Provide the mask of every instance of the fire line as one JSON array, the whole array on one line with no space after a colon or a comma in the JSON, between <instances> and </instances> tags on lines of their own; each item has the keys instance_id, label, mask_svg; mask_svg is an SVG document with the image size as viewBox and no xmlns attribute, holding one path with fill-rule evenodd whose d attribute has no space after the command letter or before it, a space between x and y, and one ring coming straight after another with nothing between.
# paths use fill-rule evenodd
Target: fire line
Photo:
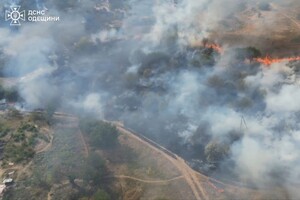
<instances>
[{"instance_id":1,"label":"fire line","mask_svg":"<svg viewBox=\"0 0 300 200\"><path fill-rule=\"evenodd\" d=\"M281 58L272 58L269 56L267 56L263 58L255 58L254 61L255 61L268 66L275 63L285 62L296 61L300 61L300 56L293 57Z\"/></svg>"}]
</instances>

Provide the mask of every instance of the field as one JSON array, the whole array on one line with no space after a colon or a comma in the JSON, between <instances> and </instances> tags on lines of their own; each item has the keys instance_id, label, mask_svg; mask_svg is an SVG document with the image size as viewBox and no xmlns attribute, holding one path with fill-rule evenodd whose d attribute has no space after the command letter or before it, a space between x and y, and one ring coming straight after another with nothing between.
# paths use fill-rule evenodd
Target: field
<instances>
[{"instance_id":1,"label":"field","mask_svg":"<svg viewBox=\"0 0 300 200\"><path fill-rule=\"evenodd\" d=\"M242 47L245 46L253 46L261 50L266 55L270 55L276 57L282 57L298 55L300 54L300 24L299 11L300 7L296 4L292 6L290 5L278 5L273 2L268 10L261 10L256 4L252 5L242 12L238 13L226 19L220 23L217 29L212 32L211 38L216 41L222 41L223 45Z\"/></svg>"}]
</instances>

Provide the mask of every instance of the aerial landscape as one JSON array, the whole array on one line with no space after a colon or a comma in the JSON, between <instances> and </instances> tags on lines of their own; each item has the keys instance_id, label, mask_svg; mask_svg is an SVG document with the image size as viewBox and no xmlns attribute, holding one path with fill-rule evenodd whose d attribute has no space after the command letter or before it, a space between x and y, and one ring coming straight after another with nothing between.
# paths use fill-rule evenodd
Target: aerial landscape
<instances>
[{"instance_id":1,"label":"aerial landscape","mask_svg":"<svg viewBox=\"0 0 300 200\"><path fill-rule=\"evenodd\" d=\"M0 6L0 199L7 200L218 200L267 200L300 199L300 0L295 0L1 0Z\"/></svg>"}]
</instances>

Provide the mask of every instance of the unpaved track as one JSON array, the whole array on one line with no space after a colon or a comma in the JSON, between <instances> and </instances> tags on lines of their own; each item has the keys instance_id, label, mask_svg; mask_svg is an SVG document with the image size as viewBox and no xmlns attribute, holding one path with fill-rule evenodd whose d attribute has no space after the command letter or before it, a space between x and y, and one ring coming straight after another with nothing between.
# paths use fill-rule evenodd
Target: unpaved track
<instances>
[{"instance_id":1,"label":"unpaved track","mask_svg":"<svg viewBox=\"0 0 300 200\"><path fill-rule=\"evenodd\" d=\"M81 130L79 126L79 121L78 117L76 117L72 115L64 114L66 113L55 112L53 116L55 116L57 118L64 118L64 119L66 118L74 121L76 124L78 131L78 133L82 142L84 150L84 154L86 158L87 157L89 156L89 149L87 143Z\"/></svg>"},{"instance_id":2,"label":"unpaved track","mask_svg":"<svg viewBox=\"0 0 300 200\"><path fill-rule=\"evenodd\" d=\"M121 175L117 176L112 176L108 178L113 178L128 179L141 182L145 183L154 184L164 184L177 180L184 178L183 176L179 176L171 179L165 180L146 180L134 177L124 175Z\"/></svg>"},{"instance_id":3,"label":"unpaved track","mask_svg":"<svg viewBox=\"0 0 300 200\"><path fill-rule=\"evenodd\" d=\"M80 135L84 148L85 157L88 157L89 155L89 149L85 139L82 132L78 126L79 134Z\"/></svg>"},{"instance_id":4,"label":"unpaved track","mask_svg":"<svg viewBox=\"0 0 300 200\"><path fill-rule=\"evenodd\" d=\"M142 143L150 148L163 156L167 159L179 170L186 181L187 183L190 187L194 195L197 200L207 200L208 198L203 187L201 185L196 174L193 169L192 169L187 165L183 159L176 155L176 159L170 156L161 150L157 148L149 143L143 140L137 136L133 133L124 128L120 123L114 123L119 131Z\"/></svg>"},{"instance_id":5,"label":"unpaved track","mask_svg":"<svg viewBox=\"0 0 300 200\"><path fill-rule=\"evenodd\" d=\"M203 199L207 200L208 198L207 194L206 193L197 176L197 175L193 169L189 167L186 163L182 158L177 156L178 163L181 163L183 169L185 169L189 175L189 176L192 180L192 181L196 186L202 196Z\"/></svg>"},{"instance_id":6,"label":"unpaved track","mask_svg":"<svg viewBox=\"0 0 300 200\"><path fill-rule=\"evenodd\" d=\"M35 153L37 154L48 151L52 146L54 137L52 132L51 134L50 132L50 141L45 147Z\"/></svg>"},{"instance_id":7,"label":"unpaved track","mask_svg":"<svg viewBox=\"0 0 300 200\"><path fill-rule=\"evenodd\" d=\"M280 13L281 15L287 18L292 22L299 28L297 29L300 29L300 25L298 21L290 16L284 13Z\"/></svg>"},{"instance_id":8,"label":"unpaved track","mask_svg":"<svg viewBox=\"0 0 300 200\"><path fill-rule=\"evenodd\" d=\"M298 28L299 29L300 29L300 25L299 21L298 21L294 18L286 14L282 11L280 10L280 6L276 5L278 4L273 3L271 4L273 9L276 11L278 11L278 13L288 19L295 24Z\"/></svg>"},{"instance_id":9,"label":"unpaved track","mask_svg":"<svg viewBox=\"0 0 300 200\"><path fill-rule=\"evenodd\" d=\"M182 176L176 177L175 180L180 178L184 178L191 189L195 197L195 199L200 200L208 200L209 198L204 188L201 184L201 182L204 182L209 183L210 178L193 170L189 165L187 165L183 158L179 157L179 156L172 153L172 154L176 156L173 157L163 151L162 149L169 151L160 145L152 141L156 146L153 145L146 141L147 140L142 139L129 130L124 127L122 123L118 122L114 122L106 121L107 122L115 125L120 132L142 143L163 156L168 160L181 172ZM57 117L69 118L77 122L78 124L78 118L71 115L69 115L62 113L55 113L54 115ZM150 183L149 182L149 181L127 176L118 176L120 177L134 179L138 181L142 181ZM86 150L88 153L88 148L84 139L83 137L82 140L85 145ZM156 182L157 183L162 181L152 181L152 183ZM81 132L82 138L83 136ZM174 180L174 177L173 179L170 180Z\"/></svg>"}]
</instances>

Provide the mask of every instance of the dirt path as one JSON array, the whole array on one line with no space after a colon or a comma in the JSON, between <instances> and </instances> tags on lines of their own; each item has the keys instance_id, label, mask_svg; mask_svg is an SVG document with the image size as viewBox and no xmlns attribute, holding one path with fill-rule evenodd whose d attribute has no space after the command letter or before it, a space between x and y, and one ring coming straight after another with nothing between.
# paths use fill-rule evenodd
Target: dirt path
<instances>
[{"instance_id":1,"label":"dirt path","mask_svg":"<svg viewBox=\"0 0 300 200\"><path fill-rule=\"evenodd\" d=\"M47 151L52 147L53 142L53 138L54 138L53 134L54 133L50 134L50 141L45 147L35 153L37 154Z\"/></svg>"},{"instance_id":2,"label":"dirt path","mask_svg":"<svg viewBox=\"0 0 300 200\"><path fill-rule=\"evenodd\" d=\"M295 24L298 28L299 30L300 28L300 23L298 21L286 14L281 12L280 14L285 17L287 18Z\"/></svg>"},{"instance_id":3,"label":"dirt path","mask_svg":"<svg viewBox=\"0 0 300 200\"><path fill-rule=\"evenodd\" d=\"M78 130L78 133L82 142L84 150L84 154L86 158L87 157L89 156L89 149L87 143L81 130L79 126L79 121L78 117L74 117L74 116L63 113L57 112L55 112L54 115L57 118L69 119L73 121L76 125Z\"/></svg>"},{"instance_id":4,"label":"dirt path","mask_svg":"<svg viewBox=\"0 0 300 200\"><path fill-rule=\"evenodd\" d=\"M112 122L106 121L115 125L120 132L142 143L163 156L168 160L180 171L182 175L173 179L164 181L160 180L143 180L138 178L127 176L116 176L116 178L126 178L147 183L162 183L168 181L172 181L180 178L184 178L191 189L194 195L196 200L205 200L209 199L207 194L204 188L200 182L207 182L209 185L209 178L195 171L187 165L185 161L180 157L170 152L166 149L160 145L152 141L150 142L154 144L152 144L144 139L139 137L129 130L124 127L122 123L116 122ZM81 131L80 130L80 134L85 150L87 156L88 154L88 147ZM78 123L78 118L59 113L54 113L58 117L69 117L74 120ZM172 154L173 156L169 155L166 151Z\"/></svg>"},{"instance_id":5,"label":"dirt path","mask_svg":"<svg viewBox=\"0 0 300 200\"><path fill-rule=\"evenodd\" d=\"M191 180L196 187L200 193L202 197L202 199L203 199L207 200L208 198L208 197L202 185L201 185L196 173L195 172L192 168L189 167L186 163L181 157L177 157L178 163L180 163L182 167L182 169L185 169L187 171L188 175L191 179Z\"/></svg>"},{"instance_id":6,"label":"dirt path","mask_svg":"<svg viewBox=\"0 0 300 200\"><path fill-rule=\"evenodd\" d=\"M88 157L89 155L89 149L85 139L82 132L78 126L78 128L79 134L82 141L82 143L84 147L84 151L85 157Z\"/></svg>"},{"instance_id":7,"label":"dirt path","mask_svg":"<svg viewBox=\"0 0 300 200\"><path fill-rule=\"evenodd\" d=\"M183 176L179 176L171 179L165 180L146 180L134 177L124 175L120 175L118 176L112 176L108 178L112 178L127 179L128 179L141 182L145 183L154 184L164 184L177 180L184 178Z\"/></svg>"},{"instance_id":8,"label":"dirt path","mask_svg":"<svg viewBox=\"0 0 300 200\"><path fill-rule=\"evenodd\" d=\"M298 28L299 30L300 28L300 24L297 20L281 11L278 5L274 3L272 3L272 7L276 12L277 10L279 14L288 19L295 24Z\"/></svg>"},{"instance_id":9,"label":"dirt path","mask_svg":"<svg viewBox=\"0 0 300 200\"><path fill-rule=\"evenodd\" d=\"M134 134L127 130L122 126L118 123L114 123L120 132L127 135L136 140L137 140L150 148L163 156L171 162L181 173L183 177L186 181L187 183L190 187L194 195L197 200L208 199L204 189L201 185L196 174L195 174L193 169L192 169L187 165L183 159L178 156L174 158L169 155L161 150L155 147L149 143L143 140Z\"/></svg>"}]
</instances>

